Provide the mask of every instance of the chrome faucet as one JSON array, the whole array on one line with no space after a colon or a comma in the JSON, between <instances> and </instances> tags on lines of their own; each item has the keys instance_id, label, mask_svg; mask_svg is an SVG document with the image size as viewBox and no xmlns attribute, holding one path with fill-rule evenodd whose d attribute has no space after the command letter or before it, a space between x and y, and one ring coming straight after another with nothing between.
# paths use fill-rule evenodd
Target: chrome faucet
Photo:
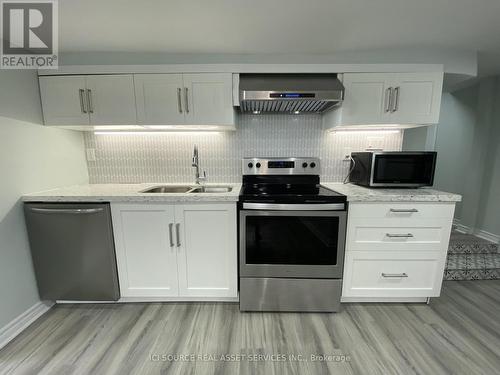
<instances>
[{"instance_id":1,"label":"chrome faucet","mask_svg":"<svg viewBox=\"0 0 500 375\"><path fill-rule=\"evenodd\" d=\"M194 148L193 156L192 161L192 167L196 167L195 178L195 182L198 186L199 185L207 179L205 170L204 172L203 170L203 176L200 176L200 171L199 154L197 145L195 145Z\"/></svg>"}]
</instances>

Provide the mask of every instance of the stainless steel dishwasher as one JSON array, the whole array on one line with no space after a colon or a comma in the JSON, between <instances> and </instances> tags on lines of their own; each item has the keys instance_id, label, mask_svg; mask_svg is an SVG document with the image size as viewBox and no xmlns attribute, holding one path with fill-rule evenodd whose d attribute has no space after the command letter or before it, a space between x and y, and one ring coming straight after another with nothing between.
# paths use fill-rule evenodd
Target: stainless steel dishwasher
<instances>
[{"instance_id":1,"label":"stainless steel dishwasher","mask_svg":"<svg viewBox=\"0 0 500 375\"><path fill-rule=\"evenodd\" d=\"M41 300L105 301L114 301L120 299L110 208L109 203L87 204L55 203L26 203L24 207L27 227L35 272L39 292Z\"/></svg>"}]
</instances>

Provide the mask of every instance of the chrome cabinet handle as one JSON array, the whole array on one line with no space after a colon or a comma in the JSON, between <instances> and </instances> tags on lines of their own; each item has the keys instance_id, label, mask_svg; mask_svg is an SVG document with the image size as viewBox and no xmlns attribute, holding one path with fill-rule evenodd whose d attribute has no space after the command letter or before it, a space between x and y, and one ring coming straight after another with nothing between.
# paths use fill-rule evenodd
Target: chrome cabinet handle
<instances>
[{"instance_id":1,"label":"chrome cabinet handle","mask_svg":"<svg viewBox=\"0 0 500 375\"><path fill-rule=\"evenodd\" d=\"M173 223L169 223L169 235L170 247L174 247L173 236Z\"/></svg>"},{"instance_id":2,"label":"chrome cabinet handle","mask_svg":"<svg viewBox=\"0 0 500 375\"><path fill-rule=\"evenodd\" d=\"M177 88L178 107L179 113L183 113L182 105L181 90L182 92L181 88Z\"/></svg>"},{"instance_id":3,"label":"chrome cabinet handle","mask_svg":"<svg viewBox=\"0 0 500 375\"><path fill-rule=\"evenodd\" d=\"M87 93L88 109L89 113L94 113L93 103L92 96L92 91L91 89L87 89Z\"/></svg>"},{"instance_id":4,"label":"chrome cabinet handle","mask_svg":"<svg viewBox=\"0 0 500 375\"><path fill-rule=\"evenodd\" d=\"M30 208L31 211L36 213L51 214L91 214L101 212L103 211L103 208L81 209L56 209L36 208Z\"/></svg>"},{"instance_id":5,"label":"chrome cabinet handle","mask_svg":"<svg viewBox=\"0 0 500 375\"><path fill-rule=\"evenodd\" d=\"M381 273L381 276L387 278L406 278L409 276L405 273L396 274L388 273Z\"/></svg>"},{"instance_id":6,"label":"chrome cabinet handle","mask_svg":"<svg viewBox=\"0 0 500 375\"><path fill-rule=\"evenodd\" d=\"M189 113L189 102L188 93L188 89L186 86L184 89L185 103L185 107L186 113Z\"/></svg>"},{"instance_id":7,"label":"chrome cabinet handle","mask_svg":"<svg viewBox=\"0 0 500 375\"><path fill-rule=\"evenodd\" d=\"M389 238L413 238L414 236L414 235L410 233L404 234L396 234L386 233L386 236Z\"/></svg>"},{"instance_id":8,"label":"chrome cabinet handle","mask_svg":"<svg viewBox=\"0 0 500 375\"><path fill-rule=\"evenodd\" d=\"M394 88L390 87L386 89L385 100L385 113L390 112L392 105L392 99L393 95L392 94L393 89Z\"/></svg>"},{"instance_id":9,"label":"chrome cabinet handle","mask_svg":"<svg viewBox=\"0 0 500 375\"><path fill-rule=\"evenodd\" d=\"M80 100L81 112L85 114L87 113L87 108L86 110L85 102L83 97L85 90L83 89L79 89L79 98Z\"/></svg>"},{"instance_id":10,"label":"chrome cabinet handle","mask_svg":"<svg viewBox=\"0 0 500 375\"><path fill-rule=\"evenodd\" d=\"M393 106L391 112L395 112L398 111L399 107L399 101L400 91L400 87L396 87L394 90L394 95Z\"/></svg>"},{"instance_id":11,"label":"chrome cabinet handle","mask_svg":"<svg viewBox=\"0 0 500 375\"><path fill-rule=\"evenodd\" d=\"M178 222L176 225L176 233L177 243L177 247L180 247L181 246L180 237L180 225Z\"/></svg>"},{"instance_id":12,"label":"chrome cabinet handle","mask_svg":"<svg viewBox=\"0 0 500 375\"><path fill-rule=\"evenodd\" d=\"M397 213L415 213L419 212L418 209L413 208L411 209L398 209L392 208L391 207L390 212Z\"/></svg>"}]
</instances>

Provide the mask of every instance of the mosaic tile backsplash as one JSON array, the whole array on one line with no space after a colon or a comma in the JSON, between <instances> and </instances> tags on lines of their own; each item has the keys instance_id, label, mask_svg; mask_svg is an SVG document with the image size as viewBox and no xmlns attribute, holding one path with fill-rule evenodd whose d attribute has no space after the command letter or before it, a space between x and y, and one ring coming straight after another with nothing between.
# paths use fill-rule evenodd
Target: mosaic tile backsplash
<instances>
[{"instance_id":1,"label":"mosaic tile backsplash","mask_svg":"<svg viewBox=\"0 0 500 375\"><path fill-rule=\"evenodd\" d=\"M321 180L327 182L342 181L348 170L350 163L343 160L346 153L365 150L370 148L390 151L401 150L403 137L402 131L328 132L322 129L321 115L301 115L293 116L240 114L238 117L237 130L233 132L197 132L109 135L97 135L89 132L84 135L86 149L95 149L95 161L88 161L90 183L134 183L167 182L192 183L194 179L194 168L190 167L194 143L199 146L201 167L206 170L209 182L222 183L241 182L241 158L248 156L317 156L321 158L322 167Z\"/></svg>"}]
</instances>

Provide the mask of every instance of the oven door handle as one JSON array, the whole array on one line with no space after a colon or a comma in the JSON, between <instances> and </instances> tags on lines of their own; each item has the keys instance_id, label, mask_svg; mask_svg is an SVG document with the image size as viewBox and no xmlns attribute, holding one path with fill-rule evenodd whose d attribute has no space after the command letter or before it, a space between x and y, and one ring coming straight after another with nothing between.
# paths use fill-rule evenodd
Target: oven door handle
<instances>
[{"instance_id":1,"label":"oven door handle","mask_svg":"<svg viewBox=\"0 0 500 375\"><path fill-rule=\"evenodd\" d=\"M260 210L268 210L291 211L320 211L329 210L327 211L336 210L345 210L345 203L312 204L290 204L268 203L243 203L243 209Z\"/></svg>"}]
</instances>

